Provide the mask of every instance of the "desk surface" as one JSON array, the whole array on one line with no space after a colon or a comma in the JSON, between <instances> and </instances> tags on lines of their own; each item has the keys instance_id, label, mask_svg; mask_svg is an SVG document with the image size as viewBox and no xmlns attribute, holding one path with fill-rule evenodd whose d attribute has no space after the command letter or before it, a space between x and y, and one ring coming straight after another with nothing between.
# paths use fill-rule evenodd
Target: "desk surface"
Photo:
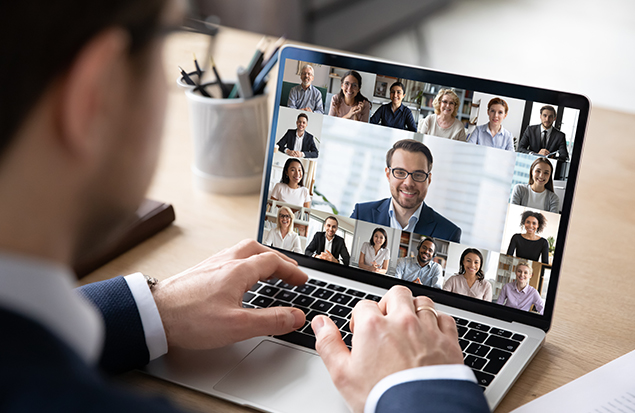
<instances>
[{"instance_id":1,"label":"desk surface","mask_svg":"<svg viewBox=\"0 0 635 413\"><path fill-rule=\"evenodd\" d=\"M635 191L628 189L635 180L635 163L631 160L635 149L635 139L626 136L635 123L635 116L601 109L594 109L591 116L558 295L552 327L546 338L546 343L509 392L496 411L507 412L565 384L630 351L635 348L635 319L630 312L635 303L635 276L628 274L635 243L635 215L626 211L635 203ZM178 34L169 39L165 57L170 92L162 153L157 173L149 192L149 197L174 204L177 219L174 225L86 277L81 283L106 279L116 275L139 271L164 279L245 238L254 238L256 233L259 195L228 197L201 192L193 187L190 166L192 157L187 108L184 94L176 87L177 65L188 67L192 65L192 51L204 57L207 43L204 36L192 34ZM141 391L160 392L186 407L206 411L247 412L251 410L132 371L120 379ZM247 64L260 39L258 35L227 29L220 32L216 47L215 56L221 75L231 78L237 66Z\"/></svg>"}]
</instances>

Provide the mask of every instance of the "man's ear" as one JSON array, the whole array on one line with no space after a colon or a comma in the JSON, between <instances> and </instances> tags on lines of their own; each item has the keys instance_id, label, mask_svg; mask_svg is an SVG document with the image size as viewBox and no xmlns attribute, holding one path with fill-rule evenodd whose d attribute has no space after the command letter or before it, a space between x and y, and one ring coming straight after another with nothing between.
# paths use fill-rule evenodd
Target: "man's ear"
<instances>
[{"instance_id":1,"label":"man's ear","mask_svg":"<svg viewBox=\"0 0 635 413\"><path fill-rule=\"evenodd\" d=\"M390 168L388 167L385 168L385 173L388 180L389 182L390 180Z\"/></svg>"},{"instance_id":2,"label":"man's ear","mask_svg":"<svg viewBox=\"0 0 635 413\"><path fill-rule=\"evenodd\" d=\"M117 101L114 97L126 88L124 78L126 71L127 52L129 43L129 37L125 30L113 28L102 32L87 43L78 54L60 84L60 96L58 109L61 144L65 147L74 155L89 155L100 146L98 136L104 132L104 128L108 126L109 120Z\"/></svg>"}]
</instances>

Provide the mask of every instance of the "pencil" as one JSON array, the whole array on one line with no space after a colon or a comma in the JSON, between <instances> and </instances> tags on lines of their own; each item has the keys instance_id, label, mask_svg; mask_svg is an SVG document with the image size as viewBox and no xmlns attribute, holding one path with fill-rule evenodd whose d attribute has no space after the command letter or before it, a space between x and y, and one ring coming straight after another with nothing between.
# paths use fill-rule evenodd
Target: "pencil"
<instances>
[{"instance_id":1,"label":"pencil","mask_svg":"<svg viewBox=\"0 0 635 413\"><path fill-rule=\"evenodd\" d=\"M183 79L187 84L192 86L196 86L196 84L186 72L179 66L178 67L179 69Z\"/></svg>"},{"instance_id":2,"label":"pencil","mask_svg":"<svg viewBox=\"0 0 635 413\"><path fill-rule=\"evenodd\" d=\"M216 77L222 92L222 96L223 98L227 98L229 96L230 92L227 87L228 86L224 84L216 67L214 60L212 56L210 56L211 67Z\"/></svg>"},{"instance_id":3,"label":"pencil","mask_svg":"<svg viewBox=\"0 0 635 413\"><path fill-rule=\"evenodd\" d=\"M195 53L193 53L194 65L195 63L196 70L200 80L201 79L202 79L203 72L202 71L197 60Z\"/></svg>"}]
</instances>

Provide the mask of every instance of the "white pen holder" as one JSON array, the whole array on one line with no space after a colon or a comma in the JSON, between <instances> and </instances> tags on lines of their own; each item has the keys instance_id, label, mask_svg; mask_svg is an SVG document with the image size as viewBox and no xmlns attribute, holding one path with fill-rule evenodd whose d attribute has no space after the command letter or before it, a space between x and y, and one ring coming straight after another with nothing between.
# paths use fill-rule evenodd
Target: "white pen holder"
<instances>
[{"instance_id":1,"label":"white pen holder","mask_svg":"<svg viewBox=\"0 0 635 413\"><path fill-rule=\"evenodd\" d=\"M189 105L191 134L193 139L194 159L192 168L195 187L214 193L229 195L257 194L261 186L268 127L267 95L263 94L249 99L220 99L204 97L190 89L186 89L185 94Z\"/></svg>"}]
</instances>

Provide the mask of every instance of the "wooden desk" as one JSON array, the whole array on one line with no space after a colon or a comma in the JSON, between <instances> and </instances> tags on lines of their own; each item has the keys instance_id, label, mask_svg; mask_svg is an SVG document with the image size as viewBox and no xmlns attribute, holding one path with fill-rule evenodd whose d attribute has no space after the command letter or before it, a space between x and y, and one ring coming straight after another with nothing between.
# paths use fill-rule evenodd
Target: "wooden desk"
<instances>
[{"instance_id":1,"label":"wooden desk","mask_svg":"<svg viewBox=\"0 0 635 413\"><path fill-rule=\"evenodd\" d=\"M635 116L596 108L592 113L570 230L553 323L545 344L500 405L496 412L507 412L567 383L628 352L635 348L635 318L630 314L635 306L635 277L630 267L635 250L635 214L627 212L635 205L635 192L631 187L635 181L635 139L631 137ZM197 263L208 256L245 238L256 237L259 195L236 197L216 196L193 189L190 168L192 147L190 140L187 108L184 94L176 87L177 65L191 67L192 52L205 56L206 39L200 35L180 34L170 39L166 55L167 80L171 86L163 149L158 171L149 193L150 198L173 203L177 218L173 226L86 277L82 282L90 282L138 271L163 279ZM132 387L161 393L190 408L207 411L246 412L251 410L132 371L120 379ZM225 29L219 36L215 54L221 75L231 77L237 65L246 65L260 39L258 35Z\"/></svg>"}]
</instances>

